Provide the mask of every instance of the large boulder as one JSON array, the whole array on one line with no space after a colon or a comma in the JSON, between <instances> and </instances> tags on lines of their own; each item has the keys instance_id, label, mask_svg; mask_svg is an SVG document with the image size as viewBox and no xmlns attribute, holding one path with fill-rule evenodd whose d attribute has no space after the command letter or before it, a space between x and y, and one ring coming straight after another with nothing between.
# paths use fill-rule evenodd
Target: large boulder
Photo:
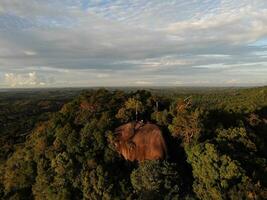
<instances>
[{"instance_id":1,"label":"large boulder","mask_svg":"<svg viewBox=\"0 0 267 200\"><path fill-rule=\"evenodd\" d=\"M127 160L133 161L138 160L136 161L153 160L157 160L166 158L167 154L167 150L164 138L163 139L162 133L160 129L157 125L149 123L135 122L131 122L126 124L119 126L115 131L116 136L115 137L114 144L117 151Z\"/></svg>"}]
</instances>

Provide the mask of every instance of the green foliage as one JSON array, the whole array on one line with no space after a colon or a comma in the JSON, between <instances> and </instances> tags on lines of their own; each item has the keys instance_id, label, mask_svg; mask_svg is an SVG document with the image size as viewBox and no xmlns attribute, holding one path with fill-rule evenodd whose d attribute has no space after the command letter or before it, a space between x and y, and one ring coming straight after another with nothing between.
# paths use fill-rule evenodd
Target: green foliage
<instances>
[{"instance_id":1,"label":"green foliage","mask_svg":"<svg viewBox=\"0 0 267 200\"><path fill-rule=\"evenodd\" d=\"M110 184L109 179L108 173L104 171L102 166L97 166L96 168L91 170L87 169L83 171L82 176L83 193L84 199L93 199L91 200L106 199L104 200L112 199L112 195L110 193L112 192L113 184Z\"/></svg>"},{"instance_id":2,"label":"green foliage","mask_svg":"<svg viewBox=\"0 0 267 200\"><path fill-rule=\"evenodd\" d=\"M151 114L151 119L156 121L158 125L163 126L168 126L170 120L168 119L170 119L170 115L168 111L169 110L164 109L166 110L160 111L156 111Z\"/></svg>"},{"instance_id":3,"label":"green foliage","mask_svg":"<svg viewBox=\"0 0 267 200\"><path fill-rule=\"evenodd\" d=\"M262 184L266 185L267 172L266 170L267 160L259 152L257 146L257 136L253 133L249 132L243 127L238 127L234 128L224 129L217 130L217 137L214 139L220 151L228 155L233 159L237 160L250 178L262 186Z\"/></svg>"},{"instance_id":4,"label":"green foliage","mask_svg":"<svg viewBox=\"0 0 267 200\"><path fill-rule=\"evenodd\" d=\"M192 140L196 141L199 137L202 129L201 117L202 111L198 109L192 109L190 105L189 105L185 102L181 100L179 100L176 105L176 109L173 112L173 117L174 115L172 122L168 127L170 131L174 137L181 137L185 143L189 143L193 141Z\"/></svg>"},{"instance_id":5,"label":"green foliage","mask_svg":"<svg viewBox=\"0 0 267 200\"><path fill-rule=\"evenodd\" d=\"M57 90L48 90L44 89L39 91L11 91L1 92L0 95L0 146L3 148L0 148L0 162L4 162L8 157L10 155L15 151L16 145L25 142L27 136L30 135L31 131L39 122L48 120L51 112L57 112L63 104L70 100L81 92L81 90L71 91L65 89Z\"/></svg>"},{"instance_id":6,"label":"green foliage","mask_svg":"<svg viewBox=\"0 0 267 200\"><path fill-rule=\"evenodd\" d=\"M74 199L196 199L260 199L266 196L267 178L266 163L267 153L266 149L267 139L266 135L267 127L267 87L250 89L230 89L204 90L170 89L166 90L154 89L150 92L145 90L109 91L104 89L84 91L81 95L63 106L59 112L48 114L47 112L56 111L78 91L58 92L49 92L45 101L46 93L40 93L40 97L30 94L31 100L17 96L0 97L0 118L1 122L0 145L0 199ZM168 147L169 157L168 161L147 161L140 163L131 163L122 159L111 142L115 138L114 131L122 122L134 120L137 109L139 118L154 123L161 127Z\"/></svg>"},{"instance_id":7,"label":"green foliage","mask_svg":"<svg viewBox=\"0 0 267 200\"><path fill-rule=\"evenodd\" d=\"M217 130L217 135L216 139L217 143L221 146L221 149L223 149L229 152L230 153L234 153L232 152L238 149L239 152L243 152L242 151L247 154L252 153L257 151L257 149L256 145L252 140L254 136L256 135L252 134L249 135L244 127L235 127L237 128L221 129Z\"/></svg>"},{"instance_id":8,"label":"green foliage","mask_svg":"<svg viewBox=\"0 0 267 200\"><path fill-rule=\"evenodd\" d=\"M133 120L135 120L135 115L139 113L140 114L142 114L144 111L144 107L141 101L138 100L134 98L129 98L125 103L123 107L120 109L119 110L116 116L119 120L120 118L122 122L127 122Z\"/></svg>"},{"instance_id":9,"label":"green foliage","mask_svg":"<svg viewBox=\"0 0 267 200\"><path fill-rule=\"evenodd\" d=\"M20 191L25 194L26 193L31 189L31 185L34 183L36 174L36 169L35 164L32 159L32 152L25 149L19 149L19 150L15 152L11 158L6 162L6 165L4 169L3 181L4 189L5 194L16 191Z\"/></svg>"},{"instance_id":10,"label":"green foliage","mask_svg":"<svg viewBox=\"0 0 267 200\"><path fill-rule=\"evenodd\" d=\"M114 184L119 182L129 186L131 181L125 177L124 173L129 174L127 170L118 177L109 176L110 172L115 172L116 166L120 169L121 160L111 147L110 149L107 139L107 132L111 132L115 127L112 123L116 122L115 115L115 111L119 109L118 97L105 90L101 90L84 94L80 97L67 104L47 122L39 125L28 138L24 145L9 158L6 164L3 182L5 196L10 196L14 193L18 195L25 194L25 190L31 194L37 199L103 199L113 199L119 196L131 196L131 187L124 189L125 194L118 194L123 184ZM85 100L91 104L99 104L104 105L95 108L94 113L88 110L84 112L85 107L80 106ZM108 170L105 167L110 166Z\"/></svg>"},{"instance_id":11,"label":"green foliage","mask_svg":"<svg viewBox=\"0 0 267 200\"><path fill-rule=\"evenodd\" d=\"M200 199L257 199L262 197L260 180L252 176L248 177L249 172L248 168L251 167L250 161L246 160L247 158L246 154L251 155L251 153L256 151L255 145L248 137L244 128L233 128L235 129L223 130L219 131L219 132L213 143L207 141L196 145L186 145L186 152L188 157L188 161L192 167L195 180L193 186L195 192ZM255 155L250 159L255 159ZM256 164L255 160L252 164ZM258 167L257 170L261 171Z\"/></svg>"},{"instance_id":12,"label":"green foliage","mask_svg":"<svg viewBox=\"0 0 267 200\"><path fill-rule=\"evenodd\" d=\"M141 162L139 167L132 172L131 177L131 181L134 188L138 193L141 199L178 199L180 192L181 194L180 188L182 183L181 182L180 176L177 170L177 166L175 164L171 164L165 161L164 162L158 161L146 161L142 163Z\"/></svg>"},{"instance_id":13,"label":"green foliage","mask_svg":"<svg viewBox=\"0 0 267 200\"><path fill-rule=\"evenodd\" d=\"M250 191L246 189L248 189L249 180L244 171L240 166L240 165L237 161L233 160L227 155L221 155L213 144L208 143L197 145L191 148L187 147L188 162L192 165L193 173L195 180L193 187L197 195L201 199L226 199L247 198ZM231 196L237 192L235 196Z\"/></svg>"}]
</instances>

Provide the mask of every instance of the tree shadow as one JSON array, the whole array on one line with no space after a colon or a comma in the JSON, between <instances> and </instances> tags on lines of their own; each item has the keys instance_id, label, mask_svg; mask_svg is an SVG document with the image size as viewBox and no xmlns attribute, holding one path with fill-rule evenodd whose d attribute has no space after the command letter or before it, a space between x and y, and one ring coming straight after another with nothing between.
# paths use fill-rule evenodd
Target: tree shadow
<instances>
[{"instance_id":1,"label":"tree shadow","mask_svg":"<svg viewBox=\"0 0 267 200\"><path fill-rule=\"evenodd\" d=\"M193 189L192 187L194 179L193 177L191 165L187 162L187 158L186 153L182 144L182 140L180 139L174 138L169 131L167 127L161 127L166 144L168 153L167 161L171 163L175 163L178 167L178 171L181 176L183 184L181 189L182 193L181 195L184 196L189 194L193 194Z\"/></svg>"},{"instance_id":2,"label":"tree shadow","mask_svg":"<svg viewBox=\"0 0 267 200\"><path fill-rule=\"evenodd\" d=\"M203 128L202 132L199 139L199 142L202 142L209 139L213 139L216 135L215 134L216 130L220 128L229 129L227 128L235 127L239 126L245 121L246 117L245 115L240 113L230 112L223 110L209 110L208 112L202 120Z\"/></svg>"}]
</instances>

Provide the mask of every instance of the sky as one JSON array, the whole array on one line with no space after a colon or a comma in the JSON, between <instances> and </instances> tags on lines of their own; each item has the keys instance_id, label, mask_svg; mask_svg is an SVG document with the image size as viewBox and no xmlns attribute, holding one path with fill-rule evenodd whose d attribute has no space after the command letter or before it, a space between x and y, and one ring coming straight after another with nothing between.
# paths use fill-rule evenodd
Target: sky
<instances>
[{"instance_id":1,"label":"sky","mask_svg":"<svg viewBox=\"0 0 267 200\"><path fill-rule=\"evenodd\" d=\"M267 85L267 0L120 0L0 0L0 88L64 87L117 86L173 86L256 86Z\"/></svg>"}]
</instances>

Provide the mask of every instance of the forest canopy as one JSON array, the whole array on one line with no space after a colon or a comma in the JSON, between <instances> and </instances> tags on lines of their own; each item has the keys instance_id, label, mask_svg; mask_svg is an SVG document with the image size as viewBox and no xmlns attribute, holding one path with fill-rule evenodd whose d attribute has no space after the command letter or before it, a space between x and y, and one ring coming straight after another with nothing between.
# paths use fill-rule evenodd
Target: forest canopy
<instances>
[{"instance_id":1,"label":"forest canopy","mask_svg":"<svg viewBox=\"0 0 267 200\"><path fill-rule=\"evenodd\" d=\"M204 90L187 90L181 92L167 89L127 90L110 89L86 90L82 92L69 93L68 98L61 96L49 98L51 94L46 96L46 102L43 96L34 101L17 98L15 103L9 102L3 97L1 101L1 128L0 195L0 199L88 199L92 200L105 199L222 199L264 199L267 194L267 87L245 89ZM127 161L116 151L112 141L115 135L114 129L124 123L136 120L141 120L155 124L160 127L167 144L168 156L166 160L148 160L140 163ZM23 128L25 123L29 125L27 129L14 129L14 126ZM21 120L7 120L16 116ZM20 113L13 108L23 108ZM14 139L19 135L23 135L18 139ZM31 123L26 121L31 118ZM27 113L32 110L31 114Z\"/></svg>"}]
</instances>

